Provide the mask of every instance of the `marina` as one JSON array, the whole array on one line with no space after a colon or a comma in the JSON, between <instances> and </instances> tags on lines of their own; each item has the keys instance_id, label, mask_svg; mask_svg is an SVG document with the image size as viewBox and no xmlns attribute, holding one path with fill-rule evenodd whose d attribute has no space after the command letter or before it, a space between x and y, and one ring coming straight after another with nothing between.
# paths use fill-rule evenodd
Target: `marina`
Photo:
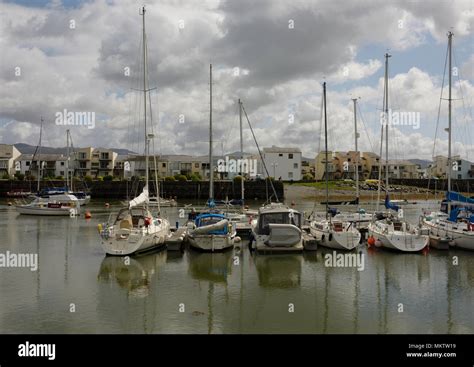
<instances>
[{"instance_id":1,"label":"marina","mask_svg":"<svg viewBox=\"0 0 474 367\"><path fill-rule=\"evenodd\" d=\"M334 250L320 247L315 251L279 254L262 254L249 250L248 242L242 242L242 247L219 253L201 253L185 245L181 250L171 247L131 257L106 256L97 244L97 223L104 221L121 202L113 203L106 209L103 201L92 199L90 206L92 220L81 217L56 219L40 216L22 216L2 201L0 208L0 228L4 234L3 251L38 254L38 268L34 272L28 268L2 269L0 309L0 328L6 333L322 333L474 333L474 319L468 310L474 307L474 252L451 248L447 251L432 248L422 253L405 254L368 247L366 243L360 244L352 254L364 256L364 270L360 271L354 266L337 267L337 259L327 263ZM408 205L407 216L415 223L420 207L436 207L436 202ZM179 208L168 207L162 210L172 224L179 220ZM296 210L307 212L313 208L313 202L296 202ZM288 313L289 302L295 305L295 313ZM403 314L396 311L399 303L405 305ZM185 228L181 224L176 233L181 236ZM70 304L75 304L75 313L70 312ZM180 303L186 307L184 312L179 311ZM57 231L59 225L65 233Z\"/></svg>"}]
</instances>

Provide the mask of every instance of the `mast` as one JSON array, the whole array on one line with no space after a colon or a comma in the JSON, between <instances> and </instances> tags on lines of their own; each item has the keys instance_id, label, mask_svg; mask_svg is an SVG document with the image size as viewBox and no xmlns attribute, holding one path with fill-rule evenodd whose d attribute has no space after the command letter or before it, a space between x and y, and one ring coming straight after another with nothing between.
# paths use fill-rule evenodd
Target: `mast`
<instances>
[{"instance_id":1,"label":"mast","mask_svg":"<svg viewBox=\"0 0 474 367\"><path fill-rule=\"evenodd\" d=\"M242 114L242 103L240 99L238 100L239 108L239 112L240 132L240 148L241 162L240 166L241 186L241 195L242 207L244 204L244 179L242 170L243 158L244 158L243 153L243 135Z\"/></svg>"},{"instance_id":2,"label":"mast","mask_svg":"<svg viewBox=\"0 0 474 367\"><path fill-rule=\"evenodd\" d=\"M389 124L388 117L389 119L388 96L388 58L392 56L387 53L385 55L385 82L384 84L385 88L384 92L385 108L384 112L385 114L385 120L386 124L385 128L386 132L385 136L386 142L386 148L385 146L386 154L386 195L390 194L389 193L389 145L388 147L389 141Z\"/></svg>"},{"instance_id":3,"label":"mast","mask_svg":"<svg viewBox=\"0 0 474 367\"><path fill-rule=\"evenodd\" d=\"M209 126L209 167L210 171L209 192L209 202L213 200L214 193L213 186L214 181L213 172L213 163L212 165L213 154L212 145L213 147L212 132L212 64L210 64L210 100L209 104L210 104Z\"/></svg>"},{"instance_id":4,"label":"mast","mask_svg":"<svg viewBox=\"0 0 474 367\"><path fill-rule=\"evenodd\" d=\"M357 126L357 100L358 99L354 98L352 99L354 106L354 114L355 136L355 148L356 154L355 169L356 189L356 193L357 205L359 209L359 198L360 194L359 183L359 171L358 173L359 161L358 140L359 136Z\"/></svg>"},{"instance_id":5,"label":"mast","mask_svg":"<svg viewBox=\"0 0 474 367\"><path fill-rule=\"evenodd\" d=\"M66 146L67 151L66 153L67 157L66 162L66 188L68 191L70 190L69 185L69 146L69 129L67 129L66 132L67 148ZM72 191L72 188L71 189Z\"/></svg>"},{"instance_id":6,"label":"mast","mask_svg":"<svg viewBox=\"0 0 474 367\"><path fill-rule=\"evenodd\" d=\"M149 157L149 139L147 133L147 112L146 95L147 91L146 80L147 71L146 69L147 65L146 60L146 44L145 21L145 7L143 5L141 15L142 15L143 31L143 39L142 43L143 49L143 77L144 109L144 124L145 146L145 164L146 168L145 183L145 188L148 188L149 174L149 169L148 165Z\"/></svg>"},{"instance_id":7,"label":"mast","mask_svg":"<svg viewBox=\"0 0 474 367\"><path fill-rule=\"evenodd\" d=\"M324 113L325 135L325 169L326 175L325 173L326 179L326 221L328 218L331 223L331 217L328 212L329 210L329 185L328 164L328 143L327 122L326 89L326 82L324 82L323 85L323 89L324 109Z\"/></svg>"},{"instance_id":8,"label":"mast","mask_svg":"<svg viewBox=\"0 0 474 367\"><path fill-rule=\"evenodd\" d=\"M453 34L450 30L448 33L448 40L449 64L448 68L449 72L449 78L448 101L448 153L448 193L452 192L451 191L452 185L452 38ZM451 204L449 199L448 202L448 214L451 210Z\"/></svg>"},{"instance_id":9,"label":"mast","mask_svg":"<svg viewBox=\"0 0 474 367\"><path fill-rule=\"evenodd\" d=\"M37 187L37 191L39 194L40 190L40 186L41 170L41 154L42 136L43 118L44 117L41 117L40 130L39 144L38 155L38 161L37 159L38 165L38 170Z\"/></svg>"}]
</instances>

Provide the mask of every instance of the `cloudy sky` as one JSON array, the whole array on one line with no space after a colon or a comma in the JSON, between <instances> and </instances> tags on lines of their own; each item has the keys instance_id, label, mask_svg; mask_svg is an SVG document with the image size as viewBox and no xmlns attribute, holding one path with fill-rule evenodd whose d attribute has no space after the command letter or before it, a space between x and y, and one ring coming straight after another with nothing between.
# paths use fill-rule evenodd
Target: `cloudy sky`
<instances>
[{"instance_id":1,"label":"cloudy sky","mask_svg":"<svg viewBox=\"0 0 474 367\"><path fill-rule=\"evenodd\" d=\"M320 114L322 82L327 81L328 101L329 149L353 150L354 142L352 98L359 98L360 149L378 152L383 89L384 53L389 52L390 106L393 112L409 112L420 119L420 126L391 126L390 144L391 158L403 159L416 158L430 159L433 154L447 154L447 101L442 101L437 139L434 145L447 47L447 31L454 32L453 83L453 130L454 152L474 161L474 40L472 27L474 20L474 0L206 0L148 0L146 10L149 73L152 109L157 152L173 154L205 154L208 150L209 106L209 64L213 63L213 111L215 150L219 153L239 150L238 98L242 99L260 146L300 147L304 156L314 157L320 146ZM140 88L142 70L140 64L142 21L139 11L140 3L135 0L34 0L0 1L0 142L37 144L40 118L44 117L44 145L64 147L66 127L55 124L57 111L95 112L95 129L80 126L70 127L74 146L120 147L142 152L142 95L134 89ZM245 151L256 151L251 134L244 124ZM447 98L447 87L442 97Z\"/></svg>"}]
</instances>

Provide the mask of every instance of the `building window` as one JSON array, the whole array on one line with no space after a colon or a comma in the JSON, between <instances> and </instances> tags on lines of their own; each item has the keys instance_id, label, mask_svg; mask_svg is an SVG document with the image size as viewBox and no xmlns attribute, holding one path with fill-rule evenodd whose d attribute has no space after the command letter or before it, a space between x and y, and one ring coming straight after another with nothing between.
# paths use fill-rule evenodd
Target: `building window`
<instances>
[{"instance_id":1,"label":"building window","mask_svg":"<svg viewBox=\"0 0 474 367\"><path fill-rule=\"evenodd\" d=\"M166 168L166 163L162 163L162 168Z\"/></svg>"},{"instance_id":2,"label":"building window","mask_svg":"<svg viewBox=\"0 0 474 367\"><path fill-rule=\"evenodd\" d=\"M64 171L60 171L60 175L63 176L64 176Z\"/></svg>"},{"instance_id":3,"label":"building window","mask_svg":"<svg viewBox=\"0 0 474 367\"><path fill-rule=\"evenodd\" d=\"M288 153L288 158L291 159L293 159L293 155L291 152L289 155Z\"/></svg>"},{"instance_id":4,"label":"building window","mask_svg":"<svg viewBox=\"0 0 474 367\"><path fill-rule=\"evenodd\" d=\"M460 179L462 179L462 175L458 175L458 179L462 180Z\"/></svg>"},{"instance_id":5,"label":"building window","mask_svg":"<svg viewBox=\"0 0 474 367\"><path fill-rule=\"evenodd\" d=\"M288 175L289 179L292 179L293 177L293 172L289 172Z\"/></svg>"},{"instance_id":6,"label":"building window","mask_svg":"<svg viewBox=\"0 0 474 367\"><path fill-rule=\"evenodd\" d=\"M30 166L30 161L26 161L26 166Z\"/></svg>"},{"instance_id":7,"label":"building window","mask_svg":"<svg viewBox=\"0 0 474 367\"><path fill-rule=\"evenodd\" d=\"M64 166L64 162L61 162L61 166Z\"/></svg>"},{"instance_id":8,"label":"building window","mask_svg":"<svg viewBox=\"0 0 474 367\"><path fill-rule=\"evenodd\" d=\"M199 163L195 163L194 166L195 168L199 168Z\"/></svg>"},{"instance_id":9,"label":"building window","mask_svg":"<svg viewBox=\"0 0 474 367\"><path fill-rule=\"evenodd\" d=\"M294 163L294 169L298 169L298 163Z\"/></svg>"},{"instance_id":10,"label":"building window","mask_svg":"<svg viewBox=\"0 0 474 367\"><path fill-rule=\"evenodd\" d=\"M283 154L281 153L280 152L279 157L283 157Z\"/></svg>"}]
</instances>

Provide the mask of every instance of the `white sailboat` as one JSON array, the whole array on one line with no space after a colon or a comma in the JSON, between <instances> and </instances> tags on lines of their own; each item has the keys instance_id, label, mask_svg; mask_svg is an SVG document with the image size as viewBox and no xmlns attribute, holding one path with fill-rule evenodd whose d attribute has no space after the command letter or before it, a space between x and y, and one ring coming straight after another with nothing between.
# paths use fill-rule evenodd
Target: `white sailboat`
<instances>
[{"instance_id":1,"label":"white sailboat","mask_svg":"<svg viewBox=\"0 0 474 367\"><path fill-rule=\"evenodd\" d=\"M145 7L143 7L141 12L143 24L143 66L144 76L143 80L144 104L145 146L146 181L142 193L134 199L129 202L127 207L120 210L113 224L98 225L101 238L101 244L107 255L128 255L151 250L156 248L165 246L165 240L171 236L170 225L168 220L159 216L154 216L149 209L149 154L150 142L155 136L147 133L147 106L146 102L147 98L147 72L146 49L145 16Z\"/></svg>"},{"instance_id":2,"label":"white sailboat","mask_svg":"<svg viewBox=\"0 0 474 367\"><path fill-rule=\"evenodd\" d=\"M429 228L430 240L435 247L439 241L446 242L450 245L469 250L474 250L474 200L465 197L458 193L452 191L452 113L452 72L449 72L448 109L448 157L448 168L447 172L448 180L447 205L446 209L447 213L441 212L434 212L423 216L423 223ZM448 70L452 71L452 41L453 33L448 31ZM461 212L465 212L464 218L460 218Z\"/></svg>"},{"instance_id":3,"label":"white sailboat","mask_svg":"<svg viewBox=\"0 0 474 367\"><path fill-rule=\"evenodd\" d=\"M39 196L34 196L32 201L28 202L17 202L15 206L18 213L25 215L63 216L69 216L74 217L80 213L80 203L77 197L66 192L61 192L56 195L43 197ZM43 118L41 118L40 133L38 148L38 155L37 166L38 170L37 175L37 191L40 192L41 168L42 163L41 158L42 133L43 123Z\"/></svg>"},{"instance_id":4,"label":"white sailboat","mask_svg":"<svg viewBox=\"0 0 474 367\"><path fill-rule=\"evenodd\" d=\"M368 227L369 237L369 243L373 241L376 246L406 252L413 252L420 251L428 245L430 239L424 233L423 229L418 226L412 225L399 216L389 214L386 219L371 222ZM388 118L388 58L392 56L387 53L385 55L385 72L384 95L384 112L385 124L382 125L381 148L381 154L382 149L384 125L386 133L386 181L385 186L386 194L385 205L387 209L399 210L399 208L391 203L389 197L389 183L388 138L389 123L386 119ZM381 180L381 160L379 160L379 179L377 208L380 202Z\"/></svg>"},{"instance_id":5,"label":"white sailboat","mask_svg":"<svg viewBox=\"0 0 474 367\"><path fill-rule=\"evenodd\" d=\"M193 222L188 223L188 240L190 245L194 248L203 251L213 252L226 250L234 247L234 243L236 239L236 231L230 220L223 214L217 213L211 209L215 206L214 199L214 194L213 185L214 181L212 135L212 63L210 66L210 107L209 130L209 171L210 175L209 184L209 195L208 204L209 210L198 215Z\"/></svg>"},{"instance_id":6,"label":"white sailboat","mask_svg":"<svg viewBox=\"0 0 474 367\"><path fill-rule=\"evenodd\" d=\"M326 180L326 219L322 220L313 220L310 224L310 234L317 239L321 246L342 250L351 250L357 247L361 238L361 234L351 222L342 221L332 218L329 213L328 202L329 204L329 189L328 160L327 123L326 82L323 82L323 89L324 114L325 130L325 172Z\"/></svg>"}]
</instances>

